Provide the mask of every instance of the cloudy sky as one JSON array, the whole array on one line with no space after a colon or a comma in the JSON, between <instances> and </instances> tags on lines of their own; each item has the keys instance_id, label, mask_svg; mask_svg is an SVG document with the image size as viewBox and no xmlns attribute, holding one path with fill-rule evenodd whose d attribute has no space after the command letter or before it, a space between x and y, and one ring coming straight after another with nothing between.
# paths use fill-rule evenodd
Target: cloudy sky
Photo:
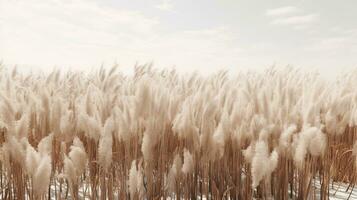
<instances>
[{"instance_id":1,"label":"cloudy sky","mask_svg":"<svg viewBox=\"0 0 357 200\"><path fill-rule=\"evenodd\" d=\"M137 63L153 62L156 67L175 67L181 71L199 70L206 73L222 69L236 70L243 69L261 69L275 64L279 66L291 65L308 69L317 69L326 74L332 75L339 71L357 67L357 1L353 0L338 1L334 0L245 0L99 0L0 0L0 59L7 65L31 66L33 68L49 69L55 67L81 69L98 66L102 63L110 65L116 62L126 70Z\"/></svg>"}]
</instances>

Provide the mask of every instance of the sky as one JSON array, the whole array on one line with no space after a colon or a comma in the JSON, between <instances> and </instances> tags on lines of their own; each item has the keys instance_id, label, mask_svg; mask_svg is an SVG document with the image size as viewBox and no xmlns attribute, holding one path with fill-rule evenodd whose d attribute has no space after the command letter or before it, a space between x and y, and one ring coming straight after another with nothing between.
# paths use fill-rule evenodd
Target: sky
<instances>
[{"instance_id":1,"label":"sky","mask_svg":"<svg viewBox=\"0 0 357 200\"><path fill-rule=\"evenodd\" d=\"M0 60L7 66L17 65L24 68L48 70L53 68L76 69L92 69L103 65L110 66L116 63L124 70L131 70L136 63L141 64L150 63L159 68L174 68L181 72L194 71L209 73L221 70L228 70L234 72L240 70L260 70L270 66L292 66L316 70L327 76L333 76L338 72L357 68L357 16L357 1L353 0L337 1L333 0L223 0L75 0L0 0Z\"/></svg>"}]
</instances>

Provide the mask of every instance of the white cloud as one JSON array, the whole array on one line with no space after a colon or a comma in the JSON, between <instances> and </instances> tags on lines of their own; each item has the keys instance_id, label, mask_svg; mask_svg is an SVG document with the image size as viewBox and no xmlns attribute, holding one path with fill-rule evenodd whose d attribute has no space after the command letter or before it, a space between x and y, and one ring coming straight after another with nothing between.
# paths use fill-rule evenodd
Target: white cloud
<instances>
[{"instance_id":1,"label":"white cloud","mask_svg":"<svg viewBox=\"0 0 357 200\"><path fill-rule=\"evenodd\" d=\"M279 16L284 15L293 14L299 11L299 9L295 7L291 6L287 6L285 7L281 7L267 10L266 13L267 16Z\"/></svg>"},{"instance_id":2,"label":"white cloud","mask_svg":"<svg viewBox=\"0 0 357 200\"><path fill-rule=\"evenodd\" d=\"M296 7L292 6L287 6L285 7L281 7L273 9L267 10L265 14L268 16L272 17L272 22L271 20L270 24L277 25L286 25L291 26L295 30L306 30L310 25L318 20L319 16L318 14L314 13L307 14L303 14L303 11Z\"/></svg>"},{"instance_id":3,"label":"white cloud","mask_svg":"<svg viewBox=\"0 0 357 200\"><path fill-rule=\"evenodd\" d=\"M159 4L154 7L160 10L167 11L173 11L174 7L172 0L162 0L160 4Z\"/></svg>"},{"instance_id":4,"label":"white cloud","mask_svg":"<svg viewBox=\"0 0 357 200\"><path fill-rule=\"evenodd\" d=\"M303 25L310 24L317 21L319 17L319 15L317 14L309 14L305 15L300 15L287 17L283 17L275 19L271 22L271 24L278 25Z\"/></svg>"}]
</instances>

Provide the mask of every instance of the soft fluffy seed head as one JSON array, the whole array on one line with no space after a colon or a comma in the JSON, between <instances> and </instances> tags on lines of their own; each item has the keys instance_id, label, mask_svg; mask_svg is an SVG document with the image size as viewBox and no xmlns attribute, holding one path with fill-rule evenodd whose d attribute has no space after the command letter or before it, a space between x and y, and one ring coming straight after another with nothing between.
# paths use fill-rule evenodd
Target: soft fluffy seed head
<instances>
[{"instance_id":1,"label":"soft fluffy seed head","mask_svg":"<svg viewBox=\"0 0 357 200\"><path fill-rule=\"evenodd\" d=\"M114 129L114 122L112 117L109 117L106 121L103 128L102 135L102 136L107 137L112 137L112 133Z\"/></svg>"},{"instance_id":2,"label":"soft fluffy seed head","mask_svg":"<svg viewBox=\"0 0 357 200\"><path fill-rule=\"evenodd\" d=\"M193 172L194 166L193 156L191 154L186 148L184 151L184 160L182 168L182 172L185 174L187 174Z\"/></svg>"},{"instance_id":3,"label":"soft fluffy seed head","mask_svg":"<svg viewBox=\"0 0 357 200\"><path fill-rule=\"evenodd\" d=\"M278 150L274 150L271 154L269 158L269 174L273 172L277 167L278 165L279 155L277 151Z\"/></svg>"},{"instance_id":4,"label":"soft fluffy seed head","mask_svg":"<svg viewBox=\"0 0 357 200\"><path fill-rule=\"evenodd\" d=\"M179 138L186 139L190 139L194 140L197 136L199 131L195 124L193 113L191 112L190 107L189 105L185 105L188 104L188 103L185 102L186 104L183 105L182 111L176 115L175 120L174 118L172 130L176 133L178 134Z\"/></svg>"},{"instance_id":5,"label":"soft fluffy seed head","mask_svg":"<svg viewBox=\"0 0 357 200\"><path fill-rule=\"evenodd\" d=\"M137 190L139 194L139 199L144 199L145 187L143 183L144 182L144 178L142 170L138 170L137 173Z\"/></svg>"},{"instance_id":6,"label":"soft fluffy seed head","mask_svg":"<svg viewBox=\"0 0 357 200\"><path fill-rule=\"evenodd\" d=\"M268 153L268 148L267 144L263 141L259 141L256 143L255 150L255 154L252 161L251 171L252 175L252 187L255 188L259 185L260 182L263 178L265 176L266 170L267 169L265 165L269 162Z\"/></svg>"},{"instance_id":7,"label":"soft fluffy seed head","mask_svg":"<svg viewBox=\"0 0 357 200\"><path fill-rule=\"evenodd\" d=\"M72 160L66 156L65 155L64 162L64 173L66 176L66 177L70 182L72 184L76 183L77 175L80 175L76 173L76 169Z\"/></svg>"},{"instance_id":8,"label":"soft fluffy seed head","mask_svg":"<svg viewBox=\"0 0 357 200\"><path fill-rule=\"evenodd\" d=\"M154 121L152 120L150 120L145 128L146 128L144 133L143 134L143 138L141 147L141 151L143 155L145 162L152 160L154 155L154 149L153 149L156 144L157 140L156 139L159 130L158 129L156 126Z\"/></svg>"},{"instance_id":9,"label":"soft fluffy seed head","mask_svg":"<svg viewBox=\"0 0 357 200\"><path fill-rule=\"evenodd\" d=\"M220 123L214 133L213 136L214 145L211 147L215 149L214 154L215 155L211 155L215 157L216 157L217 155L218 159L222 158L224 154L225 140L225 133L223 128L223 124L221 123Z\"/></svg>"},{"instance_id":10,"label":"soft fluffy seed head","mask_svg":"<svg viewBox=\"0 0 357 200\"><path fill-rule=\"evenodd\" d=\"M114 110L116 126L118 139L125 142L129 141L131 135L130 132L130 116L127 110L122 111L117 107L115 107Z\"/></svg>"},{"instance_id":11,"label":"soft fluffy seed head","mask_svg":"<svg viewBox=\"0 0 357 200\"><path fill-rule=\"evenodd\" d=\"M69 153L69 157L73 162L75 165L77 175L81 175L84 171L87 163L87 155L85 151L79 147L73 146L71 146L71 151Z\"/></svg>"},{"instance_id":12,"label":"soft fluffy seed head","mask_svg":"<svg viewBox=\"0 0 357 200\"><path fill-rule=\"evenodd\" d=\"M294 159L295 164L301 169L303 166L305 159L305 158L307 151L308 146L306 142L307 141L301 140L303 139L298 139L297 145L295 150Z\"/></svg>"},{"instance_id":13,"label":"soft fluffy seed head","mask_svg":"<svg viewBox=\"0 0 357 200\"><path fill-rule=\"evenodd\" d=\"M39 153L37 153L35 149L30 145L29 144L26 150L26 156L25 165L27 174L31 175L32 176L35 172L35 171L39 164L41 160Z\"/></svg>"},{"instance_id":14,"label":"soft fluffy seed head","mask_svg":"<svg viewBox=\"0 0 357 200\"><path fill-rule=\"evenodd\" d=\"M128 185L129 189L130 197L133 198L137 191L138 181L141 181L139 180L138 179L138 171L136 165L136 160L132 161L130 170L129 171L129 176Z\"/></svg>"},{"instance_id":15,"label":"soft fluffy seed head","mask_svg":"<svg viewBox=\"0 0 357 200\"><path fill-rule=\"evenodd\" d=\"M35 194L36 194L39 196L46 192L50 183L51 169L51 159L48 155L44 155L41 160L38 167L35 172L33 178L33 186Z\"/></svg>"},{"instance_id":16,"label":"soft fluffy seed head","mask_svg":"<svg viewBox=\"0 0 357 200\"><path fill-rule=\"evenodd\" d=\"M306 155L308 152L313 156L320 156L324 154L326 148L327 142L327 137L323 132L322 134L321 130L316 127L304 127L296 139L296 145L294 157L295 164L300 168L302 168L305 160Z\"/></svg>"},{"instance_id":17,"label":"soft fluffy seed head","mask_svg":"<svg viewBox=\"0 0 357 200\"><path fill-rule=\"evenodd\" d=\"M284 130L279 139L279 144L280 148L284 150L289 147L289 145L291 142L293 133L297 130L297 128L295 124L292 124L294 125L290 125L287 129Z\"/></svg>"},{"instance_id":18,"label":"soft fluffy seed head","mask_svg":"<svg viewBox=\"0 0 357 200\"><path fill-rule=\"evenodd\" d=\"M0 115L2 118L2 119L7 126L11 126L10 125L14 120L15 119L16 107L12 101L6 96L2 93L0 93L1 99L2 99L2 103L0 105Z\"/></svg>"},{"instance_id":19,"label":"soft fluffy seed head","mask_svg":"<svg viewBox=\"0 0 357 200\"><path fill-rule=\"evenodd\" d=\"M10 153L11 158L15 160L18 163L23 164L25 157L25 151L24 147L19 140L12 136L8 137L8 140L6 144L8 145L8 149Z\"/></svg>"},{"instance_id":20,"label":"soft fluffy seed head","mask_svg":"<svg viewBox=\"0 0 357 200\"><path fill-rule=\"evenodd\" d=\"M151 136L147 133L144 132L143 141L142 140L141 150L145 161L147 161L151 160L153 155L151 154L153 154L152 145L152 141Z\"/></svg>"},{"instance_id":21,"label":"soft fluffy seed head","mask_svg":"<svg viewBox=\"0 0 357 200\"><path fill-rule=\"evenodd\" d=\"M49 124L51 128L52 131L56 134L58 134L60 131L60 126L62 111L62 103L60 98L56 97L50 99L53 101L52 107L51 105L50 120L51 120Z\"/></svg>"},{"instance_id":22,"label":"soft fluffy seed head","mask_svg":"<svg viewBox=\"0 0 357 200\"><path fill-rule=\"evenodd\" d=\"M279 155L276 149L269 155L269 149L267 144L263 141L260 141L256 144L255 149L255 153L254 157L252 161L252 187L255 188L258 186L261 181L262 180L267 177L270 177L272 172L277 168L278 164Z\"/></svg>"},{"instance_id":23,"label":"soft fluffy seed head","mask_svg":"<svg viewBox=\"0 0 357 200\"><path fill-rule=\"evenodd\" d=\"M85 150L84 146L81 140L77 137L76 136L73 140L73 146L74 146L81 148L84 152Z\"/></svg>"},{"instance_id":24,"label":"soft fluffy seed head","mask_svg":"<svg viewBox=\"0 0 357 200\"><path fill-rule=\"evenodd\" d=\"M203 114L204 120L206 119L210 119L214 118L217 111L217 105L216 107L217 100L215 99L210 101L205 105Z\"/></svg>"},{"instance_id":25,"label":"soft fluffy seed head","mask_svg":"<svg viewBox=\"0 0 357 200\"><path fill-rule=\"evenodd\" d=\"M325 117L325 122L327 133L332 134L336 134L337 130L337 124L338 124L337 120L337 116L334 115L330 109L326 114Z\"/></svg>"},{"instance_id":26,"label":"soft fluffy seed head","mask_svg":"<svg viewBox=\"0 0 357 200\"><path fill-rule=\"evenodd\" d=\"M135 115L137 118L144 117L147 113L150 108L150 103L151 93L149 85L149 81L147 78L143 78L138 85L138 88L135 94L136 100Z\"/></svg>"},{"instance_id":27,"label":"soft fluffy seed head","mask_svg":"<svg viewBox=\"0 0 357 200\"><path fill-rule=\"evenodd\" d=\"M228 114L227 110L224 110L222 115L221 118L220 123L224 132L227 133L229 133L231 131L232 127L232 125L229 114Z\"/></svg>"},{"instance_id":28,"label":"soft fluffy seed head","mask_svg":"<svg viewBox=\"0 0 357 200\"><path fill-rule=\"evenodd\" d=\"M42 139L39 143L38 146L38 152L42 153L40 154L45 154L49 155L51 153L52 149L52 143L53 137L53 133L50 134Z\"/></svg>"},{"instance_id":29,"label":"soft fluffy seed head","mask_svg":"<svg viewBox=\"0 0 357 200\"><path fill-rule=\"evenodd\" d=\"M17 139L21 139L22 138L27 137L29 129L29 118L27 112L24 112L22 115L20 120L18 122L17 120L16 127L16 135Z\"/></svg>"},{"instance_id":30,"label":"soft fluffy seed head","mask_svg":"<svg viewBox=\"0 0 357 200\"><path fill-rule=\"evenodd\" d=\"M74 126L73 115L71 110L68 110L61 116L60 121L59 129L61 133L65 136L70 137L72 133L73 130L72 129Z\"/></svg>"},{"instance_id":31,"label":"soft fluffy seed head","mask_svg":"<svg viewBox=\"0 0 357 200\"><path fill-rule=\"evenodd\" d=\"M112 138L110 137L102 137L99 142L98 155L98 161L101 166L105 169L108 169L111 164L112 160Z\"/></svg>"},{"instance_id":32,"label":"soft fluffy seed head","mask_svg":"<svg viewBox=\"0 0 357 200\"><path fill-rule=\"evenodd\" d=\"M80 113L78 117L78 126L81 130L85 131L85 134L90 138L96 141L98 141L100 137L101 131L101 126L99 122L93 117L88 116L86 113Z\"/></svg>"},{"instance_id":33,"label":"soft fluffy seed head","mask_svg":"<svg viewBox=\"0 0 357 200\"><path fill-rule=\"evenodd\" d=\"M109 168L112 162L112 145L113 143L112 138L113 122L111 118L108 118L106 122L104 127L103 132L101 136L99 141L98 154L98 161L101 166L106 170Z\"/></svg>"},{"instance_id":34,"label":"soft fluffy seed head","mask_svg":"<svg viewBox=\"0 0 357 200\"><path fill-rule=\"evenodd\" d=\"M317 130L317 131L310 141L309 142L309 151L312 156L320 156L324 155L325 150L327 145L327 138L326 134L323 133L319 130Z\"/></svg>"},{"instance_id":35,"label":"soft fluffy seed head","mask_svg":"<svg viewBox=\"0 0 357 200\"><path fill-rule=\"evenodd\" d=\"M166 178L165 185L167 187L165 187L169 194L171 194L175 191L176 183L176 179L177 173L176 168L173 163L170 169L168 174Z\"/></svg>"},{"instance_id":36,"label":"soft fluffy seed head","mask_svg":"<svg viewBox=\"0 0 357 200\"><path fill-rule=\"evenodd\" d=\"M319 128L306 126L307 127L303 127L302 131L299 133L298 137L295 138L296 141L294 141L296 145L295 149L294 160L296 165L300 168L302 168L305 161L305 157L308 152L316 154L321 153L324 151L325 142L324 137L323 135L319 135L315 141L314 139L314 144L311 144L313 138L318 134L322 134L320 130L318 129ZM319 146L315 147L311 145L317 145ZM317 144L315 143L320 143L318 142L322 142L321 144ZM321 139L324 141L319 141L319 139Z\"/></svg>"}]
</instances>

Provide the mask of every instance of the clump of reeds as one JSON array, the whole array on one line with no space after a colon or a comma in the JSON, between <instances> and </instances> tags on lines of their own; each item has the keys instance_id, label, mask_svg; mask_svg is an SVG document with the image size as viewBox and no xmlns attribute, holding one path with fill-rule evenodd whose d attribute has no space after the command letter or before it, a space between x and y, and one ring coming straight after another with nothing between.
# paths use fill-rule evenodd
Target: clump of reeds
<instances>
[{"instance_id":1,"label":"clump of reeds","mask_svg":"<svg viewBox=\"0 0 357 200\"><path fill-rule=\"evenodd\" d=\"M115 66L108 71L103 68L95 72L87 73L54 71L48 75L38 74L25 74L0 68L0 199L83 199L158 199L162 198L191 199L205 198L212 199L300 199L317 198L316 188L320 188L319 195L320 199L328 199L330 185L341 182L349 183L349 190L357 183L357 123L356 72L352 72L343 79L326 81L316 74L304 72L290 68L280 69L271 68L261 73L240 73L237 77L228 76L227 71L208 76L193 74L186 76L167 70L160 71L148 66L135 67L134 76L123 75Z\"/></svg>"}]
</instances>

